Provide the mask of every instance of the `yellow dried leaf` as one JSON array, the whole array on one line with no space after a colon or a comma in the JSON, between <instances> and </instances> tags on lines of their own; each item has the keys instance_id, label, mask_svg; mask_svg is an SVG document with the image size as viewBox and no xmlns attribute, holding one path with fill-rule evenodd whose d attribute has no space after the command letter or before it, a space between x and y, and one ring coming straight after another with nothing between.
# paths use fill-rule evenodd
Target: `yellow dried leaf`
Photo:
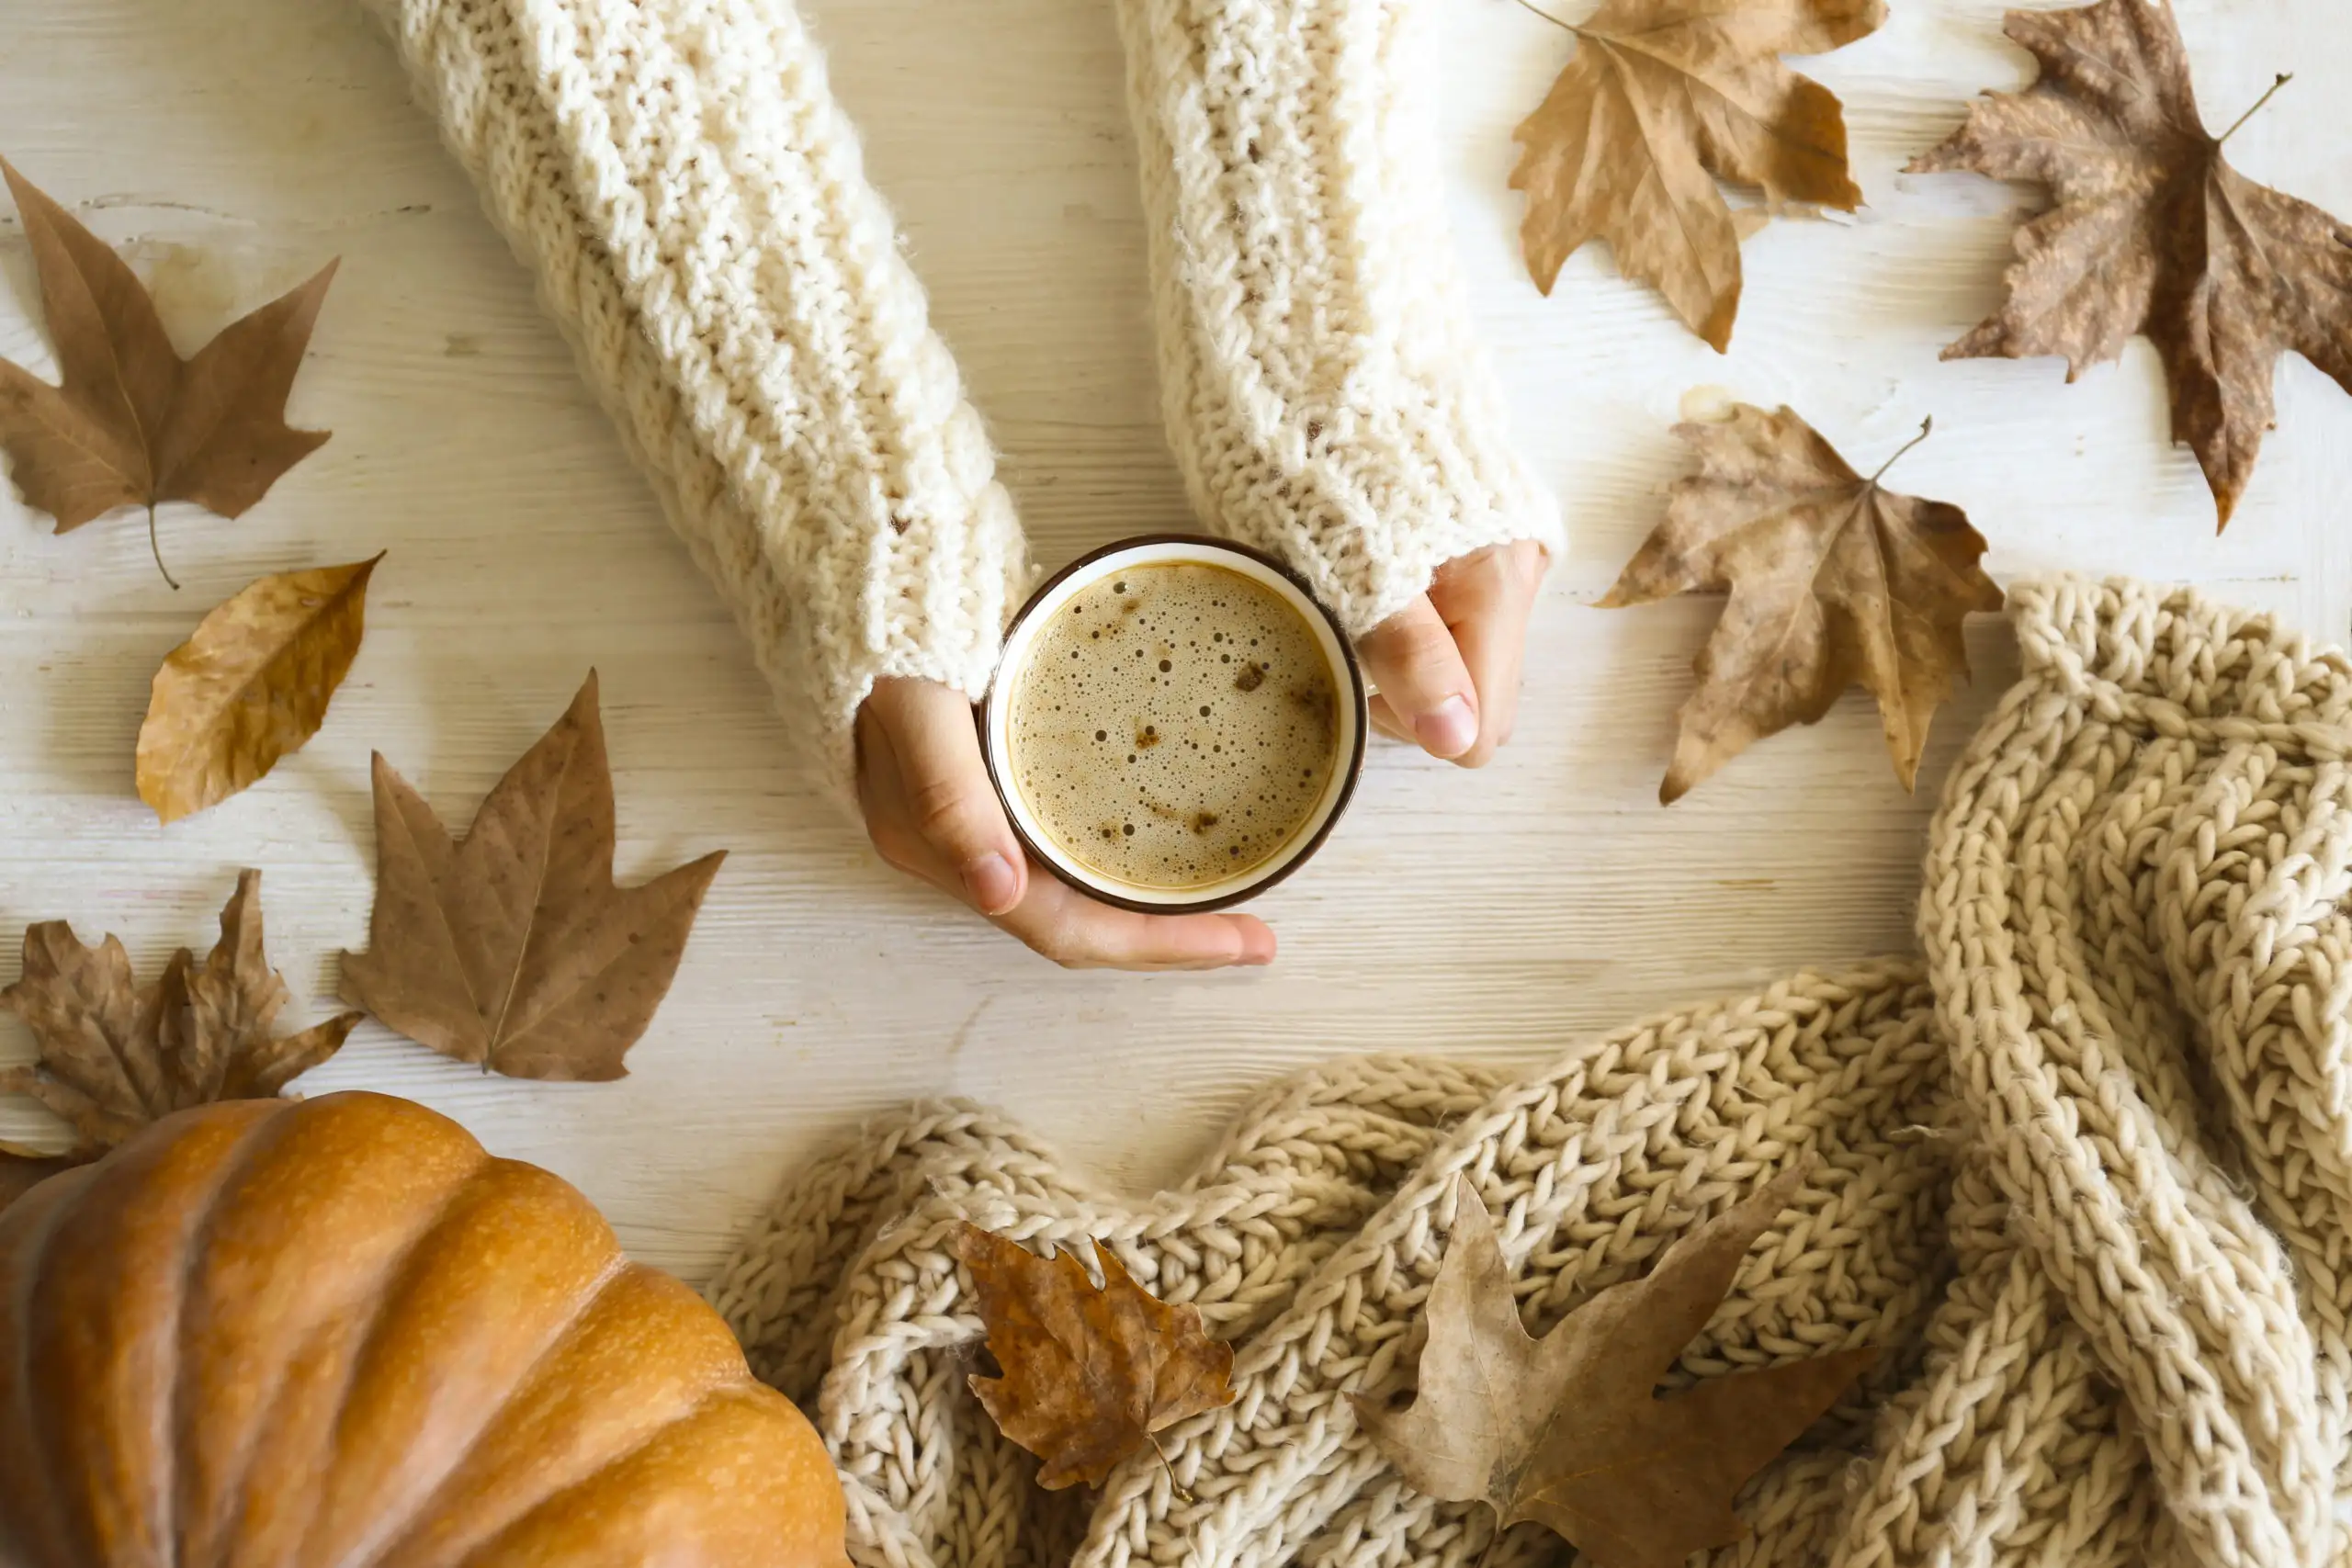
<instances>
[{"instance_id":1,"label":"yellow dried leaf","mask_svg":"<svg viewBox=\"0 0 2352 1568\"><path fill-rule=\"evenodd\" d=\"M316 731L356 654L364 633L365 591L379 556L366 561L260 579L206 616L189 640L169 655L153 682L151 705L137 743L137 785L141 797L167 823L216 804L264 777L282 756L302 746Z\"/></svg>"}]
</instances>

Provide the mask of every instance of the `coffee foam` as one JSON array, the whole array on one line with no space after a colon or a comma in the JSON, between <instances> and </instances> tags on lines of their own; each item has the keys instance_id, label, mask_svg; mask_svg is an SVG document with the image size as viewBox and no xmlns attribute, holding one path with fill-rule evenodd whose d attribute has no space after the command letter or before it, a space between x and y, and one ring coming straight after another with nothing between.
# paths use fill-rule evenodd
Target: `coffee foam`
<instances>
[{"instance_id":1,"label":"coffee foam","mask_svg":"<svg viewBox=\"0 0 2352 1568\"><path fill-rule=\"evenodd\" d=\"M1035 818L1060 849L1095 872L1135 885L1180 889L1205 886L1255 868L1284 850L1316 811L1338 762L1338 682L1313 628L1275 590L1222 566L1173 562L1127 568L1082 589L1038 628L1012 692L1009 732L1014 784Z\"/></svg>"}]
</instances>

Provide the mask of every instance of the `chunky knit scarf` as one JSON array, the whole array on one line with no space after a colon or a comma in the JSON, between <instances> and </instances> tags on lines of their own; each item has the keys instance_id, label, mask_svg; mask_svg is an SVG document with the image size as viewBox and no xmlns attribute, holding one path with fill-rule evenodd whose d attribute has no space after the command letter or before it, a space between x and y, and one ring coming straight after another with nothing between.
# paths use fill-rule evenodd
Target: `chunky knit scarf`
<instances>
[{"instance_id":1,"label":"chunky knit scarf","mask_svg":"<svg viewBox=\"0 0 2352 1568\"><path fill-rule=\"evenodd\" d=\"M713 1291L761 1372L812 1411L848 1487L854 1559L892 1568L1512 1566L1552 1550L1540 1530L1494 1534L1487 1508L1436 1503L1405 1486L1356 1429L1345 1394L1411 1368L1412 1329L1453 1223L1453 1178L1466 1173L1498 1217L1529 1329L1542 1333L1599 1288L1642 1272L1672 1239L1800 1160L1813 1174L1677 1373L1684 1381L1864 1343L1883 1348L1877 1371L1741 1501L1754 1534L1715 1564L2022 1568L2334 1568L2352 1558L2336 1506L2346 1482L2352 1306L2352 665L2282 637L2267 620L2129 583L2056 582L2015 595L2026 670L1953 774L1932 833L1919 924L1923 958L1796 976L1758 993L1636 1023L1523 1077L1442 1057L1342 1062L1267 1089L1189 1182L1140 1202L1095 1190L1000 1116L963 1104L917 1106L792 1179ZM1044 1494L966 1390L981 1330L945 1240L965 1218L1037 1246L1100 1236L1148 1289L1198 1307L1237 1350L1238 1403L1163 1434L1175 1483L1148 1451L1097 1493Z\"/></svg>"}]
</instances>

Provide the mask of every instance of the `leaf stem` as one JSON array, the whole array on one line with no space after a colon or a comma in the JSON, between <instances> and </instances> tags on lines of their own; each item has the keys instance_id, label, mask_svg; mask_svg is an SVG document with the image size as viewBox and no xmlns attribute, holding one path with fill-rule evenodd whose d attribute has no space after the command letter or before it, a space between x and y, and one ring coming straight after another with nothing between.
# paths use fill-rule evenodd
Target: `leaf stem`
<instances>
[{"instance_id":1,"label":"leaf stem","mask_svg":"<svg viewBox=\"0 0 2352 1568\"><path fill-rule=\"evenodd\" d=\"M1147 1433L1146 1437L1161 1462L1177 1499L1187 1504L1193 1503L1195 1499L1176 1477L1170 1461L1154 1434Z\"/></svg>"},{"instance_id":2,"label":"leaf stem","mask_svg":"<svg viewBox=\"0 0 2352 1568\"><path fill-rule=\"evenodd\" d=\"M2293 73L2283 73L2278 74L2270 88L2217 140L2216 147L2224 144L2249 120L2268 104L2277 94L2294 79Z\"/></svg>"},{"instance_id":3,"label":"leaf stem","mask_svg":"<svg viewBox=\"0 0 2352 1568\"><path fill-rule=\"evenodd\" d=\"M176 592L182 585L175 580L163 560L157 534L156 509L152 501L146 507L151 550L159 571L168 585Z\"/></svg>"},{"instance_id":4,"label":"leaf stem","mask_svg":"<svg viewBox=\"0 0 2352 1568\"><path fill-rule=\"evenodd\" d=\"M1516 4L1538 17L1578 37L1583 37L1581 28L1543 9L1529 0L1513 0Z\"/></svg>"},{"instance_id":5,"label":"leaf stem","mask_svg":"<svg viewBox=\"0 0 2352 1568\"><path fill-rule=\"evenodd\" d=\"M1886 460L1867 482L1873 487L1903 457L1928 438L1933 429L1933 419L1930 415L1923 423L1918 434Z\"/></svg>"}]
</instances>

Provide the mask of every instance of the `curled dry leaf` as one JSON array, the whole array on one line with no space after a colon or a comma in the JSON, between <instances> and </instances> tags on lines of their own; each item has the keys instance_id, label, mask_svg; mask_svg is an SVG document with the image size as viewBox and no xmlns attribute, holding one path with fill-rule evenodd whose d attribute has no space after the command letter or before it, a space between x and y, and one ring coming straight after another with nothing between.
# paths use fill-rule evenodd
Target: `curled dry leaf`
<instances>
[{"instance_id":1,"label":"curled dry leaf","mask_svg":"<svg viewBox=\"0 0 2352 1568\"><path fill-rule=\"evenodd\" d=\"M137 986L123 945L110 934L95 949L83 944L62 920L34 925L26 931L22 976L0 994L0 1008L17 1013L36 1036L37 1064L0 1070L0 1090L31 1096L74 1126L80 1141L63 1165L93 1158L165 1114L218 1100L275 1097L294 1078L334 1055L362 1015L348 1012L291 1036L277 1037L270 1030L289 992L266 956L257 871L246 870L220 915L220 940L199 964L187 948L175 952L157 981ZM28 1168L42 1162L0 1150L0 1205L40 1175Z\"/></svg>"},{"instance_id":2,"label":"curled dry leaf","mask_svg":"<svg viewBox=\"0 0 2352 1568\"><path fill-rule=\"evenodd\" d=\"M1691 1552L1736 1542L1746 1532L1732 1506L1741 1487L1833 1405L1876 1355L1860 1348L1710 1379L1663 1399L1655 1392L1729 1292L1744 1257L1796 1194L1804 1173L1793 1171L1673 1243L1647 1276L1599 1292L1539 1341L1524 1332L1491 1217L1466 1179L1457 1179L1454 1227L1428 1300L1416 1397L1403 1411L1359 1394L1353 1400L1358 1424L1411 1486L1442 1501L1488 1501L1505 1526L1534 1519L1568 1540L1591 1568L1681 1568Z\"/></svg>"},{"instance_id":3,"label":"curled dry leaf","mask_svg":"<svg viewBox=\"0 0 2352 1568\"><path fill-rule=\"evenodd\" d=\"M1623 273L1656 286L1688 326L1720 352L1728 345L1743 288L1739 242L1757 220L1735 218L1713 176L1762 189L1769 202L1855 209L1861 197L1850 175L1841 105L1826 88L1786 69L1779 55L1824 53L1872 33L1886 17L1883 0L1607 0L1587 22L1568 25L1579 46L1542 104L1514 132L1523 150L1510 184L1529 196L1521 233L1525 260L1534 282L1548 295L1566 259L1593 237L1608 239Z\"/></svg>"},{"instance_id":4,"label":"curled dry leaf","mask_svg":"<svg viewBox=\"0 0 2352 1568\"><path fill-rule=\"evenodd\" d=\"M606 1080L625 1076L624 1055L643 1033L670 986L703 897L725 853L713 853L633 890L616 887L612 874L616 828L611 784L593 671L567 713L505 775L483 802L465 840L455 843L427 804L379 754L373 763L379 878L367 953L344 955L345 999L437 1052L511 1076L555 1080Z\"/></svg>"},{"instance_id":5,"label":"curled dry leaf","mask_svg":"<svg viewBox=\"0 0 2352 1568\"><path fill-rule=\"evenodd\" d=\"M1696 449L1701 471L1673 485L1667 517L1625 568L1600 607L1623 608L1691 592L1730 594L1716 629L1693 663L1701 684L1681 709L1677 750L1659 795L1669 805L1758 739L1822 718L1846 689L1859 682L1877 696L1888 750L1905 790L1913 788L1932 714L1969 670L1962 627L1969 613L1999 611L2005 595L1979 566L1987 545L1958 507L1893 493L1880 485L1887 467L1865 479L1794 412L1736 405L1721 423L1683 423L1674 433Z\"/></svg>"},{"instance_id":6,"label":"curled dry leaf","mask_svg":"<svg viewBox=\"0 0 2352 1568\"><path fill-rule=\"evenodd\" d=\"M1052 1491L1080 1483L1099 1486L1114 1469L1169 1425L1233 1402L1231 1347L1209 1337L1196 1308L1164 1304L1139 1288L1110 1252L1092 1244L1104 1283L1095 1286L1074 1254L1067 1250L1049 1259L968 1224L956 1233L955 1251L972 1277L989 1348L1004 1375L969 1379L974 1392L1004 1435L1042 1460L1039 1484Z\"/></svg>"},{"instance_id":7,"label":"curled dry leaf","mask_svg":"<svg viewBox=\"0 0 2352 1568\"><path fill-rule=\"evenodd\" d=\"M207 615L189 640L170 653L153 682L151 705L137 741L138 793L165 824L209 807L250 786L315 733L358 650L364 632L366 590L379 556L368 561L263 578Z\"/></svg>"},{"instance_id":8,"label":"curled dry leaf","mask_svg":"<svg viewBox=\"0 0 2352 1568\"><path fill-rule=\"evenodd\" d=\"M0 361L0 446L12 457L15 481L29 505L51 513L63 534L115 508L141 504L150 512L164 502L187 500L232 519L255 503L286 471L329 439L329 433L294 430L285 423L284 407L335 267L333 262L302 286L230 325L187 362L174 350L146 289L121 258L2 160L38 269L44 312L59 363L62 383L52 386L10 362Z\"/></svg>"},{"instance_id":9,"label":"curled dry leaf","mask_svg":"<svg viewBox=\"0 0 2352 1568\"><path fill-rule=\"evenodd\" d=\"M2352 231L2318 208L2248 180L2229 165L2197 107L2187 54L2169 6L2159 0L2107 0L2077 10L2010 12L2006 33L2036 57L2041 74L2029 91L1980 98L1960 132L1910 165L1912 172L1962 170L2046 186L2055 205L2018 231L2003 309L1946 351L1945 358L2065 356L2071 381L2086 367L2117 358L2130 337L2144 333L2154 344L2169 379L2173 440L2191 446L2207 477L2225 529L2246 487L2275 412L2274 380L2278 355L2291 348L2352 392Z\"/></svg>"}]
</instances>

